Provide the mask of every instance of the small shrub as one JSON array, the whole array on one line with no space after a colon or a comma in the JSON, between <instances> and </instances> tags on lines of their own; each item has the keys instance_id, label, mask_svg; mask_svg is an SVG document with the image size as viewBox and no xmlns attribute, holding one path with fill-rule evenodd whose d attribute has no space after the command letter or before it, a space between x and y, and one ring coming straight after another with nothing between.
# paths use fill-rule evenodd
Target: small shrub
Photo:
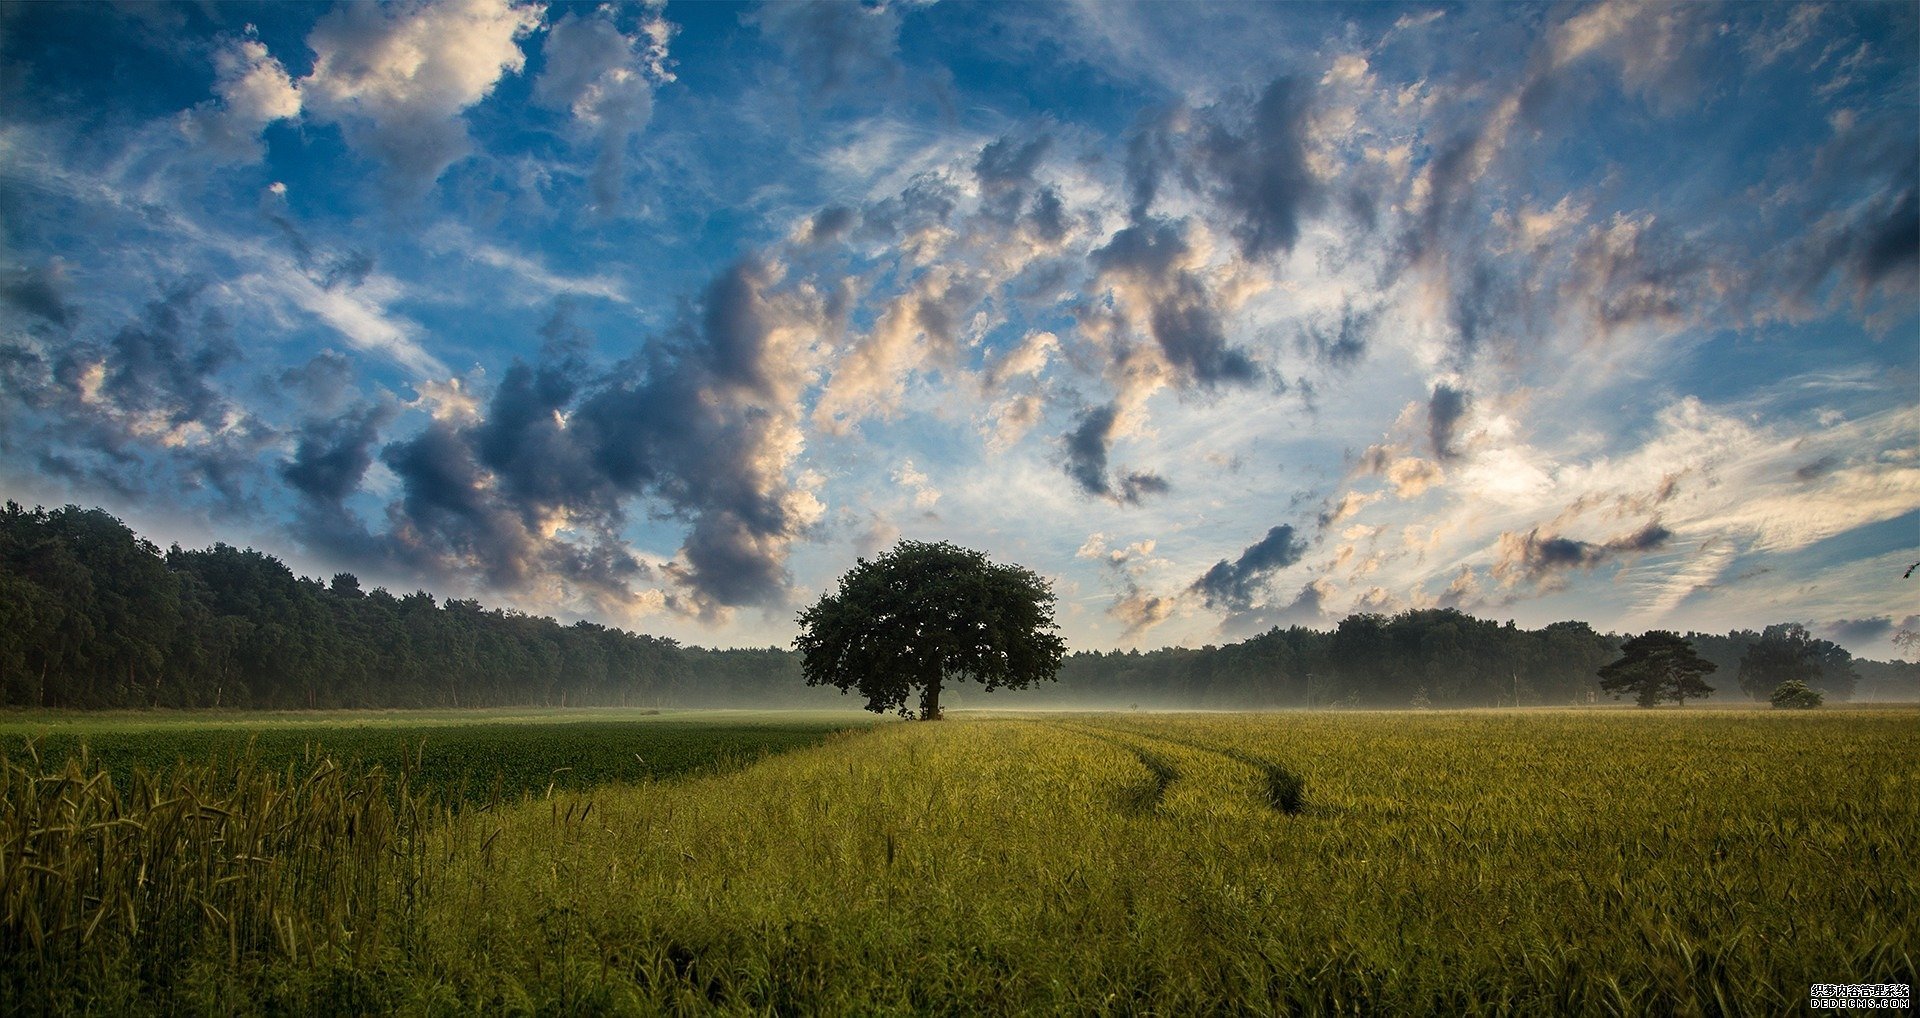
<instances>
[{"instance_id":1,"label":"small shrub","mask_svg":"<svg viewBox=\"0 0 1920 1018\"><path fill-rule=\"evenodd\" d=\"M1772 706L1777 709L1810 709L1820 707L1824 700L1820 692L1808 686L1802 680L1789 680L1777 685L1770 697Z\"/></svg>"}]
</instances>

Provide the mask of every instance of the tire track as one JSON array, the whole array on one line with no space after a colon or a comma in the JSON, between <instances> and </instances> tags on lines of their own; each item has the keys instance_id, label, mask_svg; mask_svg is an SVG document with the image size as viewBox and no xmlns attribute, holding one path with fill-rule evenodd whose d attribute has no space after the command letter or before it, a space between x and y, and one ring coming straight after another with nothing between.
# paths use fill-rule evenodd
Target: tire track
<instances>
[{"instance_id":1,"label":"tire track","mask_svg":"<svg viewBox=\"0 0 1920 1018\"><path fill-rule=\"evenodd\" d=\"M1052 723L1054 727L1102 741L1126 750L1149 772L1149 780L1130 788L1122 796L1122 806L1130 812L1139 813L1151 813L1159 810L1171 785L1181 777L1180 770L1164 757L1131 743L1116 735L1093 727Z\"/></svg>"},{"instance_id":2,"label":"tire track","mask_svg":"<svg viewBox=\"0 0 1920 1018\"><path fill-rule=\"evenodd\" d=\"M1308 811L1303 778L1284 765L1266 758L1234 748L1222 748L1175 736L1142 732L1132 728L1104 729L1094 726L1068 725L1057 725L1111 742L1126 748L1158 775L1155 764L1147 762L1150 757L1170 769L1163 759L1116 736L1119 732L1136 738L1173 745L1196 751L1225 757L1252 768L1262 777L1265 804L1286 816L1298 816ZM1164 796L1165 784L1161 784L1159 791Z\"/></svg>"}]
</instances>

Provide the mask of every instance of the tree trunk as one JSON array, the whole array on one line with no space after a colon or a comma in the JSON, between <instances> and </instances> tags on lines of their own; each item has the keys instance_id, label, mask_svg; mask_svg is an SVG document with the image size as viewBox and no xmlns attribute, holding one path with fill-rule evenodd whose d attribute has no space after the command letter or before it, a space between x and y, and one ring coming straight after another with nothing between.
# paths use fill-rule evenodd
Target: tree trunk
<instances>
[{"instance_id":1,"label":"tree trunk","mask_svg":"<svg viewBox=\"0 0 1920 1018\"><path fill-rule=\"evenodd\" d=\"M941 686L941 676L936 673L923 692L921 720L925 721L938 720L941 716L939 701Z\"/></svg>"}]
</instances>

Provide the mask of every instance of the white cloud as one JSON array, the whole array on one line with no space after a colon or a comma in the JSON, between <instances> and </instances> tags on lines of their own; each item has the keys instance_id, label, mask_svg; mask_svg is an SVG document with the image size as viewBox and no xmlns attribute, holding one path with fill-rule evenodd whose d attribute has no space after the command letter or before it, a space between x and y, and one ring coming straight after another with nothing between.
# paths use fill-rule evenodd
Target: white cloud
<instances>
[{"instance_id":1,"label":"white cloud","mask_svg":"<svg viewBox=\"0 0 1920 1018\"><path fill-rule=\"evenodd\" d=\"M353 145L386 167L401 194L424 192L448 166L471 153L471 143L462 114L490 94L504 73L520 73L526 62L519 41L540 26L543 7L504 0L443 0L383 6L367 3L343 5L321 19L306 39L315 56L312 72L298 83L309 113L342 126Z\"/></svg>"},{"instance_id":2,"label":"white cloud","mask_svg":"<svg viewBox=\"0 0 1920 1018\"><path fill-rule=\"evenodd\" d=\"M281 63L256 38L231 39L214 51L217 78L214 89L217 100L210 100L181 115L180 130L195 147L195 154L213 164L258 162L266 154L260 136L265 127L275 121L299 117L302 107L301 95Z\"/></svg>"}]
</instances>

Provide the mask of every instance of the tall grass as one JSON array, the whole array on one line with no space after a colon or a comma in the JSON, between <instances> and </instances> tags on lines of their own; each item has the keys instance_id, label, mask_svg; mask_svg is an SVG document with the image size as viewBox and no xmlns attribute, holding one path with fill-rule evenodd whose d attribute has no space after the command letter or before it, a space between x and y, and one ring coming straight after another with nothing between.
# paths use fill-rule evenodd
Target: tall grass
<instances>
[{"instance_id":1,"label":"tall grass","mask_svg":"<svg viewBox=\"0 0 1920 1018\"><path fill-rule=\"evenodd\" d=\"M433 893L432 838L449 827L449 816L432 795L413 786L407 774L344 766L325 756L312 756L278 771L245 754L229 765L182 764L157 774L139 770L122 785L84 754L51 768L32 756L0 760L0 996L22 1011L169 1005L200 969L232 974L277 965L309 970L371 968L389 951L410 949L423 906Z\"/></svg>"}]
</instances>

